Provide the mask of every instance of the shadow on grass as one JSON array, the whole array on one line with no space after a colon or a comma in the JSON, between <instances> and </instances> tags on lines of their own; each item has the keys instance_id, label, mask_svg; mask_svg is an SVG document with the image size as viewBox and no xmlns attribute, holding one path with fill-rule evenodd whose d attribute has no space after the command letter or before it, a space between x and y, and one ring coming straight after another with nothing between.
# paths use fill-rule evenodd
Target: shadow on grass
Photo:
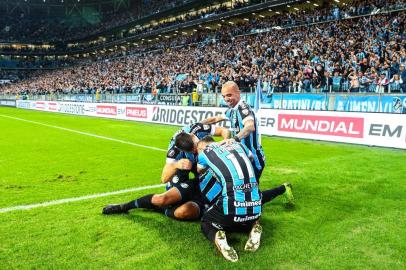
<instances>
[{"instance_id":1,"label":"shadow on grass","mask_svg":"<svg viewBox=\"0 0 406 270\"><path fill-rule=\"evenodd\" d=\"M189 261L193 261L195 269L215 269L220 266L229 264L218 252L215 247L202 233L200 227L200 221L178 221L167 217L161 213L147 210L143 210L137 209L122 217L132 221L136 226L140 226L152 232L151 235L159 235L159 240L165 243L170 243L172 253L168 255L178 258L186 256ZM265 255L261 253L261 249L255 253L244 252L244 247L248 237L248 233L228 233L227 236L229 244L235 247L240 256L240 260L247 262L257 259ZM270 219L260 221L263 228L263 236L261 241L262 245L273 245L274 234L278 232L275 223ZM207 265L207 259L209 256L211 265Z\"/></svg>"}]
</instances>

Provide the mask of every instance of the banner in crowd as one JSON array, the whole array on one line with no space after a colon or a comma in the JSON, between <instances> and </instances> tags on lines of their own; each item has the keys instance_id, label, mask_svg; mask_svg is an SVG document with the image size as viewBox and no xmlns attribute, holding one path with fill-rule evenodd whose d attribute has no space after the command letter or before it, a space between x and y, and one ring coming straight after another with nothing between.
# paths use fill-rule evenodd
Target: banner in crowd
<instances>
[{"instance_id":1,"label":"banner in crowd","mask_svg":"<svg viewBox=\"0 0 406 270\"><path fill-rule=\"evenodd\" d=\"M159 94L157 98L158 99L157 103L160 105L181 105L182 103L182 97L181 95L165 94Z\"/></svg>"},{"instance_id":2,"label":"banner in crowd","mask_svg":"<svg viewBox=\"0 0 406 270\"><path fill-rule=\"evenodd\" d=\"M14 100L0 100L0 106L16 107L16 101Z\"/></svg>"},{"instance_id":3,"label":"banner in crowd","mask_svg":"<svg viewBox=\"0 0 406 270\"><path fill-rule=\"evenodd\" d=\"M126 98L126 102L129 103L141 103L142 101L142 94L132 94L128 95L124 95Z\"/></svg>"},{"instance_id":4,"label":"banner in crowd","mask_svg":"<svg viewBox=\"0 0 406 270\"><path fill-rule=\"evenodd\" d=\"M354 96L350 95L346 96L339 95L335 96L334 110L338 111L359 112L372 112L395 113L406 113L406 95L396 96Z\"/></svg>"},{"instance_id":5,"label":"banner in crowd","mask_svg":"<svg viewBox=\"0 0 406 270\"><path fill-rule=\"evenodd\" d=\"M143 94L142 103L143 104L156 104L156 97L157 99L156 95L150 94Z\"/></svg>"},{"instance_id":6,"label":"banner in crowd","mask_svg":"<svg viewBox=\"0 0 406 270\"><path fill-rule=\"evenodd\" d=\"M402 114L341 112L320 111L260 109L257 114L258 124L261 134L266 135L338 142L406 149L406 117ZM58 102L36 101L29 101L17 100L17 107L21 108L81 115L148 122L172 125L182 126L224 113L227 108L215 107L203 107L127 104L97 103ZM223 122L224 126L229 127L229 122Z\"/></svg>"},{"instance_id":7,"label":"banner in crowd","mask_svg":"<svg viewBox=\"0 0 406 270\"><path fill-rule=\"evenodd\" d=\"M261 104L261 108L279 109L298 110L327 110L328 107L329 97L328 95L320 94L274 94L267 96L263 95L262 103Z\"/></svg>"}]
</instances>

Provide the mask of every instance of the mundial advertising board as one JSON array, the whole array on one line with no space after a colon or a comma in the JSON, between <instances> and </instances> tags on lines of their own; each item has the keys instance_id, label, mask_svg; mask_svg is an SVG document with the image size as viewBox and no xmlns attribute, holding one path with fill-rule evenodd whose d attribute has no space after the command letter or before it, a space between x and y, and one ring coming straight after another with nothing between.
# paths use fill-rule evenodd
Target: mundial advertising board
<instances>
[{"instance_id":1,"label":"mundial advertising board","mask_svg":"<svg viewBox=\"0 0 406 270\"><path fill-rule=\"evenodd\" d=\"M261 109L257 114L257 120L260 133L265 135L328 141L406 149L406 114L370 113L288 110ZM103 103L90 103L38 101L17 101L17 108L30 109L79 115L148 122L181 126L200 121L207 118L223 114L226 109L217 107L190 107L155 105L121 104ZM229 128L229 123L225 122L221 124Z\"/></svg>"}]
</instances>

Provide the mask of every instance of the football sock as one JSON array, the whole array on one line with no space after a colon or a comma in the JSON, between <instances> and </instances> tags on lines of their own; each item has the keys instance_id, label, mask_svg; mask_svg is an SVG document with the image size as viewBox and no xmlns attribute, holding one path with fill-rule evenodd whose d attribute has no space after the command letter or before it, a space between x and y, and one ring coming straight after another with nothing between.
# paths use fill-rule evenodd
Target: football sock
<instances>
[{"instance_id":1,"label":"football sock","mask_svg":"<svg viewBox=\"0 0 406 270\"><path fill-rule=\"evenodd\" d=\"M165 209L165 210L164 214L168 217L175 219L177 218L175 217L174 213L177 208L176 207L172 207L170 208Z\"/></svg>"},{"instance_id":2,"label":"football sock","mask_svg":"<svg viewBox=\"0 0 406 270\"><path fill-rule=\"evenodd\" d=\"M207 221L202 221L201 224L201 230L206 237L206 238L212 242L216 241L215 240L215 236L218 230L218 229L211 225L211 223Z\"/></svg>"},{"instance_id":3,"label":"football sock","mask_svg":"<svg viewBox=\"0 0 406 270\"><path fill-rule=\"evenodd\" d=\"M282 185L278 187L277 188L268 190L262 191L262 204L266 203L272 200L276 197L283 194L285 191L286 190L284 185Z\"/></svg>"},{"instance_id":4,"label":"football sock","mask_svg":"<svg viewBox=\"0 0 406 270\"><path fill-rule=\"evenodd\" d=\"M155 209L156 207L151 202L152 196L155 194L149 194L129 202L125 204L123 204L122 208L127 211L131 209L138 208Z\"/></svg>"}]
</instances>

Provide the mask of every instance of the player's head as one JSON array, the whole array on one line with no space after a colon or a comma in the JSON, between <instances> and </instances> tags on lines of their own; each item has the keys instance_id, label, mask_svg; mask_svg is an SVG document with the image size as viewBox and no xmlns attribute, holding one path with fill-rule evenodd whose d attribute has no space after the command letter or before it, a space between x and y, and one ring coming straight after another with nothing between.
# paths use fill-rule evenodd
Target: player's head
<instances>
[{"instance_id":1,"label":"player's head","mask_svg":"<svg viewBox=\"0 0 406 270\"><path fill-rule=\"evenodd\" d=\"M195 144L192 135L184 132L180 132L175 138L175 146L182 151L190 153L195 152Z\"/></svg>"},{"instance_id":2,"label":"player's head","mask_svg":"<svg viewBox=\"0 0 406 270\"><path fill-rule=\"evenodd\" d=\"M199 153L205 149L207 145L208 145L214 142L214 141L213 137L208 135L209 136L206 136L199 141L197 145L197 149L198 153Z\"/></svg>"},{"instance_id":3,"label":"player's head","mask_svg":"<svg viewBox=\"0 0 406 270\"><path fill-rule=\"evenodd\" d=\"M229 107L231 108L235 107L240 100L240 91L238 86L235 82L231 81L227 81L223 86L221 92L222 95L224 100Z\"/></svg>"}]
</instances>

